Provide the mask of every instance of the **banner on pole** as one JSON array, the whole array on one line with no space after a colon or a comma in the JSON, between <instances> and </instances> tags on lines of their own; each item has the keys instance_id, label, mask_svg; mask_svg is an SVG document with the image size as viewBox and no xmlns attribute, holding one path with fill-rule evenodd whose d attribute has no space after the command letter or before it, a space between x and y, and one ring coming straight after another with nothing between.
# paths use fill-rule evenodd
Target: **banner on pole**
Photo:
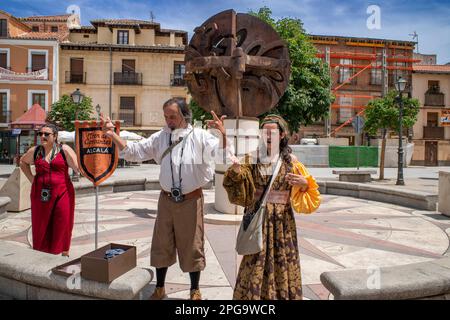
<instances>
[{"instance_id":1,"label":"banner on pole","mask_svg":"<svg viewBox=\"0 0 450 320\"><path fill-rule=\"evenodd\" d=\"M118 148L113 142L103 131L102 122L98 121L75 121L76 143L76 151L80 170L84 176L88 178L95 186L99 185L113 174L118 164ZM118 135L120 132L120 121L115 121L115 131Z\"/></svg>"}]
</instances>

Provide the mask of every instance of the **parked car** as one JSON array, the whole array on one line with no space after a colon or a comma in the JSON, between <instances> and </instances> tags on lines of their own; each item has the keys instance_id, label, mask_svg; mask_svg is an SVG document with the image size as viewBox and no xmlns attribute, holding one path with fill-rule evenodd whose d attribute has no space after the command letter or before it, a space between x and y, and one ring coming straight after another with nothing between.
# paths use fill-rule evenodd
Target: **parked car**
<instances>
[{"instance_id":1,"label":"parked car","mask_svg":"<svg viewBox=\"0 0 450 320\"><path fill-rule=\"evenodd\" d=\"M314 138L302 138L300 142L301 145L316 145L318 144L318 140Z\"/></svg>"}]
</instances>

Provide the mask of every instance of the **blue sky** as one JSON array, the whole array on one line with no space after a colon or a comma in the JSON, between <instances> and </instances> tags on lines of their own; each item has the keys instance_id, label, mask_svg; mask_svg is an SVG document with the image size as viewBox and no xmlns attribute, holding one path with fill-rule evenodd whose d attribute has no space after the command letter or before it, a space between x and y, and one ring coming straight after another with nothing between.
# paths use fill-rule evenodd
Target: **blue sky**
<instances>
[{"instance_id":1,"label":"blue sky","mask_svg":"<svg viewBox=\"0 0 450 320\"><path fill-rule=\"evenodd\" d=\"M128 18L149 20L151 10L155 17L155 21L161 23L162 28L169 28L186 30L192 36L192 30L210 16L221 11L232 8L239 12L247 12L265 6L271 8L275 18L288 17L300 18L304 23L305 28L308 33L330 35L340 35L407 40L412 40L410 34L416 31L419 36L419 52L424 53L436 53L440 64L450 62L450 0L405 1L399 0L386 1L388 0L364 1L353 0L347 1L339 0L229 0L215 1L209 0L120 0L9 0L1 2L0 8L17 16L64 14L69 6L74 5L79 6L83 25L89 25L90 20L100 18ZM365 24L370 15L366 12L369 5L376 5L380 7L381 28L369 30Z\"/></svg>"}]
</instances>

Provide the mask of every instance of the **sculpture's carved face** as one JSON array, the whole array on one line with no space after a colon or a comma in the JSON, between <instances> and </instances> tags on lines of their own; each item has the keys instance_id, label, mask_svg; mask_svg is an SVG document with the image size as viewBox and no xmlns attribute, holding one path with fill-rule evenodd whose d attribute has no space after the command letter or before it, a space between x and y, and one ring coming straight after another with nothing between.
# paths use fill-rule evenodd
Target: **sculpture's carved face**
<instances>
[{"instance_id":1,"label":"sculpture's carved face","mask_svg":"<svg viewBox=\"0 0 450 320\"><path fill-rule=\"evenodd\" d=\"M238 85L242 103L242 116L255 117L273 108L284 93L289 81L290 73L290 67L288 50L285 44L272 27L256 17L245 14L236 14L231 10L217 14L210 18L200 27L195 29L195 33L186 51L186 60L188 87L194 99L203 108L208 111L213 110L217 113L235 117L238 112ZM203 57L216 57L206 63L211 67L196 70L194 60ZM193 68L189 63L193 63Z\"/></svg>"}]
</instances>

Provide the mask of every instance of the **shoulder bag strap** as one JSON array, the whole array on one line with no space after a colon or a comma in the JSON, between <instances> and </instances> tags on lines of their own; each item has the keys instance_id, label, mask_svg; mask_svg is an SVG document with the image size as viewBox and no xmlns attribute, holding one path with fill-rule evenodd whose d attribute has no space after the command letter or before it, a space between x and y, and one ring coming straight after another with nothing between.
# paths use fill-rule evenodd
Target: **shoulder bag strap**
<instances>
[{"instance_id":1,"label":"shoulder bag strap","mask_svg":"<svg viewBox=\"0 0 450 320\"><path fill-rule=\"evenodd\" d=\"M273 184L273 183L277 176L281 167L282 161L281 157L279 157L275 168L274 169L272 176L268 185L265 191L261 201L261 207L266 205L267 199L268 199L268 195Z\"/></svg>"},{"instance_id":2,"label":"shoulder bag strap","mask_svg":"<svg viewBox=\"0 0 450 320\"><path fill-rule=\"evenodd\" d=\"M67 166L68 164L66 157L65 152L63 148L63 146L61 143L59 146L60 149L59 153L60 151L62 158L63 156L63 159Z\"/></svg>"},{"instance_id":3,"label":"shoulder bag strap","mask_svg":"<svg viewBox=\"0 0 450 320\"><path fill-rule=\"evenodd\" d=\"M34 155L33 157L34 161L36 161L39 154L39 151L40 153L42 149L42 145L38 145L38 147L37 145L34 151Z\"/></svg>"},{"instance_id":4,"label":"shoulder bag strap","mask_svg":"<svg viewBox=\"0 0 450 320\"><path fill-rule=\"evenodd\" d=\"M161 157L161 162L163 158L170 152L171 152L171 150L185 139L193 132L193 128L184 139L181 139L177 141L173 144L168 147L163 153Z\"/></svg>"}]
</instances>

